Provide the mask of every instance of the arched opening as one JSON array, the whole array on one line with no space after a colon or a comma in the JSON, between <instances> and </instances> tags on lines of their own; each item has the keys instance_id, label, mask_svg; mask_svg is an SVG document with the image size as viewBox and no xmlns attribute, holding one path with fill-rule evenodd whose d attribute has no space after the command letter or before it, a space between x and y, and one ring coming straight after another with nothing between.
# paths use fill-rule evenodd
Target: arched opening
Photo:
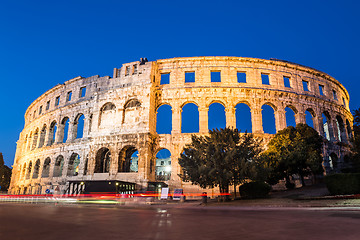
<instances>
[{"instance_id":1,"label":"arched opening","mask_svg":"<svg viewBox=\"0 0 360 240\"><path fill-rule=\"evenodd\" d=\"M264 133L272 134L276 134L275 116L273 107L267 104L264 104L261 109L262 109L262 121L263 129Z\"/></svg>"},{"instance_id":2,"label":"arched opening","mask_svg":"<svg viewBox=\"0 0 360 240\"><path fill-rule=\"evenodd\" d=\"M79 172L80 157L79 154L75 153L73 153L70 158L69 161L68 165L67 176L77 176Z\"/></svg>"},{"instance_id":3,"label":"arched opening","mask_svg":"<svg viewBox=\"0 0 360 240\"><path fill-rule=\"evenodd\" d=\"M26 175L26 179L30 179L32 168L32 163L30 160L27 170Z\"/></svg>"},{"instance_id":4,"label":"arched opening","mask_svg":"<svg viewBox=\"0 0 360 240\"><path fill-rule=\"evenodd\" d=\"M313 117L314 119L314 114L311 113L310 110L306 110L305 112L306 124L309 126L314 128Z\"/></svg>"},{"instance_id":5,"label":"arched opening","mask_svg":"<svg viewBox=\"0 0 360 240\"><path fill-rule=\"evenodd\" d=\"M331 169L336 169L338 164L338 157L335 153L331 153L329 156L329 165Z\"/></svg>"},{"instance_id":6,"label":"arched opening","mask_svg":"<svg viewBox=\"0 0 360 240\"><path fill-rule=\"evenodd\" d=\"M330 118L328 114L325 112L323 113L322 114L323 126L324 136L329 142L330 140L330 129L329 122Z\"/></svg>"},{"instance_id":7,"label":"arched opening","mask_svg":"<svg viewBox=\"0 0 360 240\"><path fill-rule=\"evenodd\" d=\"M53 172L53 177L61 177L62 175L63 167L64 163L64 159L62 155L60 155L56 158Z\"/></svg>"},{"instance_id":8,"label":"arched opening","mask_svg":"<svg viewBox=\"0 0 360 240\"><path fill-rule=\"evenodd\" d=\"M287 127L291 126L296 127L295 113L294 110L289 107L286 107L285 109L286 125Z\"/></svg>"},{"instance_id":9,"label":"arched opening","mask_svg":"<svg viewBox=\"0 0 360 240\"><path fill-rule=\"evenodd\" d=\"M251 108L246 104L244 103L240 103L235 106L236 126L237 129L242 132L246 132L251 133L252 131Z\"/></svg>"},{"instance_id":10,"label":"arched opening","mask_svg":"<svg viewBox=\"0 0 360 240\"><path fill-rule=\"evenodd\" d=\"M218 103L214 102L216 103L212 103L209 107L208 114L208 128L209 130L220 129L220 128L224 129L226 126L226 119L225 108L222 104Z\"/></svg>"},{"instance_id":11,"label":"arched opening","mask_svg":"<svg viewBox=\"0 0 360 240\"><path fill-rule=\"evenodd\" d=\"M54 144L56 139L57 125L56 121L53 121L50 126L49 133L50 140L48 145L50 146L50 145Z\"/></svg>"},{"instance_id":12,"label":"arched opening","mask_svg":"<svg viewBox=\"0 0 360 240\"><path fill-rule=\"evenodd\" d=\"M138 163L139 159L138 155L138 151L135 147L131 146L126 146L121 150L119 154L118 165L118 172L138 172Z\"/></svg>"},{"instance_id":13,"label":"arched opening","mask_svg":"<svg viewBox=\"0 0 360 240\"><path fill-rule=\"evenodd\" d=\"M68 117L64 117L61 123L62 125L63 131L63 135L62 142L64 143L66 142L68 138L69 126L70 122Z\"/></svg>"},{"instance_id":14,"label":"arched opening","mask_svg":"<svg viewBox=\"0 0 360 240\"><path fill-rule=\"evenodd\" d=\"M101 107L100 111L99 122L99 126L105 127L108 126L114 126L116 117L116 107L113 103L109 102L108 102Z\"/></svg>"},{"instance_id":15,"label":"arched opening","mask_svg":"<svg viewBox=\"0 0 360 240\"><path fill-rule=\"evenodd\" d=\"M40 133L39 146L39 148L43 147L45 142L46 132L46 125L44 125Z\"/></svg>"},{"instance_id":16,"label":"arched opening","mask_svg":"<svg viewBox=\"0 0 360 240\"><path fill-rule=\"evenodd\" d=\"M96 157L95 168L94 173L109 173L110 169L111 157L111 153L109 149L104 147L97 151Z\"/></svg>"},{"instance_id":17,"label":"arched opening","mask_svg":"<svg viewBox=\"0 0 360 240\"><path fill-rule=\"evenodd\" d=\"M74 131L76 132L76 137L75 137L76 139L83 138L84 127L85 119L84 115L82 114L78 114L76 118L75 119L74 127L75 127Z\"/></svg>"},{"instance_id":18,"label":"arched opening","mask_svg":"<svg viewBox=\"0 0 360 240\"><path fill-rule=\"evenodd\" d=\"M37 179L39 177L40 163L40 159L38 159L35 164L34 167L33 171L33 175L32 177L33 179Z\"/></svg>"},{"instance_id":19,"label":"arched opening","mask_svg":"<svg viewBox=\"0 0 360 240\"><path fill-rule=\"evenodd\" d=\"M49 157L47 157L44 162L42 173L42 178L46 178L49 177L50 170L50 166L51 160Z\"/></svg>"},{"instance_id":20,"label":"arched opening","mask_svg":"<svg viewBox=\"0 0 360 240\"><path fill-rule=\"evenodd\" d=\"M199 114L198 107L196 104L192 103L187 103L182 107L181 120L181 132L184 133L198 133L199 131Z\"/></svg>"},{"instance_id":21,"label":"arched opening","mask_svg":"<svg viewBox=\"0 0 360 240\"><path fill-rule=\"evenodd\" d=\"M37 128L34 133L32 145L31 150L34 150L37 146L38 137L39 129Z\"/></svg>"},{"instance_id":22,"label":"arched opening","mask_svg":"<svg viewBox=\"0 0 360 240\"><path fill-rule=\"evenodd\" d=\"M171 176L171 154L169 150L167 149L161 149L156 155L156 161L155 172L156 180L159 181L166 181L170 180Z\"/></svg>"},{"instance_id":23,"label":"arched opening","mask_svg":"<svg viewBox=\"0 0 360 240\"><path fill-rule=\"evenodd\" d=\"M122 123L134 123L139 121L140 111L141 103L136 99L130 99L124 106Z\"/></svg>"},{"instance_id":24,"label":"arched opening","mask_svg":"<svg viewBox=\"0 0 360 240\"><path fill-rule=\"evenodd\" d=\"M352 136L352 131L350 123L348 119L346 119L346 127L348 136L351 140Z\"/></svg>"},{"instance_id":25,"label":"arched opening","mask_svg":"<svg viewBox=\"0 0 360 240\"><path fill-rule=\"evenodd\" d=\"M335 119L336 124L337 128L338 141L339 140L341 142L346 142L346 135L345 130L344 123L342 119L338 114Z\"/></svg>"},{"instance_id":26,"label":"arched opening","mask_svg":"<svg viewBox=\"0 0 360 240\"><path fill-rule=\"evenodd\" d=\"M171 134L172 128L172 108L170 105L164 104L166 105L162 105L157 109L156 120L156 132L159 134Z\"/></svg>"}]
</instances>

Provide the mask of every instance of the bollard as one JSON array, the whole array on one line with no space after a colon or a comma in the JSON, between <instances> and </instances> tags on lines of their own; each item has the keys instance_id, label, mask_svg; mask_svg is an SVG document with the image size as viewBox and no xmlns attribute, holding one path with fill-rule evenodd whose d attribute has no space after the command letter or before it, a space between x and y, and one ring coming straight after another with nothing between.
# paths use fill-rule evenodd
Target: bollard
<instances>
[{"instance_id":1,"label":"bollard","mask_svg":"<svg viewBox=\"0 0 360 240\"><path fill-rule=\"evenodd\" d=\"M203 192L201 196L202 196L202 203L205 204L207 203L207 192Z\"/></svg>"}]
</instances>

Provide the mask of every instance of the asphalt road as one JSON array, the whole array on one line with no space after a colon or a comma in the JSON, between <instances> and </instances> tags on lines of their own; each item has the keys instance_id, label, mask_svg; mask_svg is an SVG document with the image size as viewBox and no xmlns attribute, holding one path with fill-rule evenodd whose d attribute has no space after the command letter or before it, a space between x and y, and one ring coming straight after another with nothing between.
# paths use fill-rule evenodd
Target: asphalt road
<instances>
[{"instance_id":1,"label":"asphalt road","mask_svg":"<svg viewBox=\"0 0 360 240\"><path fill-rule=\"evenodd\" d=\"M288 240L293 239L360 239L360 211L332 210L321 210L302 208L297 210L276 208L270 209L236 209L232 208L220 209L205 207L184 208L170 207L125 208L94 206L27 205L11 204L0 204L0 240L44 239L48 240L57 239L101 239L105 240L110 239L165 239L174 240L204 239L208 240L213 239L284 239Z\"/></svg>"}]
</instances>

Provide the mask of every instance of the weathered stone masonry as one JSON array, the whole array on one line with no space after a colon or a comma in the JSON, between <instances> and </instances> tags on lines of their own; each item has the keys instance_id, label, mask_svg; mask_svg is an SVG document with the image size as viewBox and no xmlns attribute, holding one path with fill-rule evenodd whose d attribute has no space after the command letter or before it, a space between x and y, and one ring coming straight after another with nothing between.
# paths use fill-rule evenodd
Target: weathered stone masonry
<instances>
[{"instance_id":1,"label":"weathered stone masonry","mask_svg":"<svg viewBox=\"0 0 360 240\"><path fill-rule=\"evenodd\" d=\"M128 63L114 70L113 78L95 76L87 78L78 77L70 80L47 91L30 105L25 114L25 126L19 137L13 169L13 175L9 192L14 194L37 193L44 193L46 189L57 189L64 193L68 189L69 181L115 180L136 183L138 189L147 187L148 182L164 181L171 189L181 187L190 191L202 191L198 188L181 182L178 176L181 170L177 160L185 144L190 142L191 133L182 133L182 117L184 106L189 103L195 104L198 110L199 128L198 134L206 134L208 130L208 113L213 103L219 103L225 108L226 126L236 127L236 106L243 103L249 107L251 115L252 132L268 141L272 135L263 132L263 105L270 106L274 111L276 131L286 128L285 108L289 108L293 111L296 123L306 123L306 113L311 115L314 128L324 137L324 166L327 171L332 171L344 164L349 148L353 118L349 110L349 96L347 91L337 80L322 72L296 64L283 61L233 57L193 57L166 59L149 62L145 61ZM157 134L156 127L157 113L161 106L171 107L171 132L164 134ZM168 178L157 175L155 169L160 167L156 159L156 153L162 149L169 149L171 156ZM211 72L220 72L221 82L212 82ZM195 82L185 82L185 73L192 73L195 77ZM238 82L237 73L245 73L247 82ZM161 84L162 75L169 75L169 83ZM262 82L263 74L269 78L269 85ZM290 86L284 86L284 76L289 80Z\"/></svg>"}]
</instances>

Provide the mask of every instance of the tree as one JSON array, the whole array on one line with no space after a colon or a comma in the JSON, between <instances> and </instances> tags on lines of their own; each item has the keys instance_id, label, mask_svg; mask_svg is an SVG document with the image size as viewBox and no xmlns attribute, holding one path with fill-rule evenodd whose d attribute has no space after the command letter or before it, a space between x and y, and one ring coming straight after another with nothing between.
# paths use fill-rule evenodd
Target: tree
<instances>
[{"instance_id":1,"label":"tree","mask_svg":"<svg viewBox=\"0 0 360 240\"><path fill-rule=\"evenodd\" d=\"M209 130L209 136L200 136L192 135L192 142L184 147L184 150L179 159L179 163L182 168L183 173L179 175L183 181L190 182L203 188L210 187L219 187L221 193L228 193L230 184L235 186L248 178L252 179L256 177L256 172L259 155L261 151L261 143L250 134L240 134L237 129L227 128L218 130Z\"/></svg>"},{"instance_id":2,"label":"tree","mask_svg":"<svg viewBox=\"0 0 360 240\"><path fill-rule=\"evenodd\" d=\"M352 146L351 148L352 152L349 157L349 168L347 168L342 170L343 172L354 173L360 173L360 108L353 111L354 120L353 125L353 136L351 140Z\"/></svg>"},{"instance_id":3,"label":"tree","mask_svg":"<svg viewBox=\"0 0 360 240\"><path fill-rule=\"evenodd\" d=\"M2 153L0 151L0 184L1 188L0 191L7 191L9 187L10 183L11 175L11 168L7 167L4 163L4 161Z\"/></svg>"},{"instance_id":4,"label":"tree","mask_svg":"<svg viewBox=\"0 0 360 240\"><path fill-rule=\"evenodd\" d=\"M305 124L297 124L295 127L290 126L278 132L268 144L268 148L262 155L263 166L268 169L268 183L275 184L280 180L285 178L286 180L287 186L291 186L290 179L290 175L297 174L300 176L302 185L305 186L304 176L320 173L323 171L322 164L323 159L321 153L323 141L322 138L315 129Z\"/></svg>"}]
</instances>

